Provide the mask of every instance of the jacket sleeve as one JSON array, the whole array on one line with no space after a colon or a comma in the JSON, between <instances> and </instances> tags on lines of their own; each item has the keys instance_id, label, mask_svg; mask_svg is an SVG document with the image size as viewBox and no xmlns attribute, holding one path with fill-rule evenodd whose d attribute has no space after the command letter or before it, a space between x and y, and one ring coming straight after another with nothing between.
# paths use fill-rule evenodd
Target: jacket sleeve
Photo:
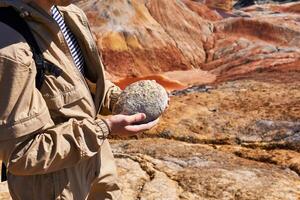
<instances>
[{"instance_id":1,"label":"jacket sleeve","mask_svg":"<svg viewBox=\"0 0 300 200\"><path fill-rule=\"evenodd\" d=\"M73 166L83 160L92 157L96 154L107 135L108 131L106 125L100 120L85 119L81 121L78 121L74 119L71 119L67 122L59 125L36 133L24 138L25 139L17 144L12 144L14 147L10 153L7 165L9 172L16 175L31 175L48 173Z\"/></svg>"},{"instance_id":2,"label":"jacket sleeve","mask_svg":"<svg viewBox=\"0 0 300 200\"><path fill-rule=\"evenodd\" d=\"M119 96L121 92L122 92L120 88L110 81L108 80L106 80L105 83L107 89L106 90L104 101L102 105L102 108L99 114L101 115L105 115L112 114L113 108L118 99Z\"/></svg>"},{"instance_id":3,"label":"jacket sleeve","mask_svg":"<svg viewBox=\"0 0 300 200\"><path fill-rule=\"evenodd\" d=\"M100 112L97 114L104 115L108 115L112 114L113 108L115 104L118 100L120 93L121 95L122 90L116 85L109 80L105 80L105 82L103 87L105 87L105 92L104 99ZM91 92L91 93L95 95L96 93L97 88L96 84L92 82L88 79L86 79L86 81Z\"/></svg>"},{"instance_id":4,"label":"jacket sleeve","mask_svg":"<svg viewBox=\"0 0 300 200\"><path fill-rule=\"evenodd\" d=\"M68 121L58 125L54 125L44 100L40 93L35 87L35 79L36 69L28 44L22 42L5 40L6 44L0 38L0 92L1 96L0 100L0 150L4 158L0 158L5 160L9 171L13 174L20 175L30 175L47 173L75 165L83 159L91 157L97 153L104 139L108 133L108 129L105 123L100 119L96 120L90 119L77 120L72 118ZM11 145L1 145L5 143Z\"/></svg>"}]
</instances>

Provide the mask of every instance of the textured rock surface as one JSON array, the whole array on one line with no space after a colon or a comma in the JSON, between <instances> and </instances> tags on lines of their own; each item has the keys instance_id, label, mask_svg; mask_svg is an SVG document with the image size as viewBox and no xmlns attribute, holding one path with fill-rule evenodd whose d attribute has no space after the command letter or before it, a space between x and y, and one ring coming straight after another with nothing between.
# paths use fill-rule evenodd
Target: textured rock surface
<instances>
[{"instance_id":1,"label":"textured rock surface","mask_svg":"<svg viewBox=\"0 0 300 200\"><path fill-rule=\"evenodd\" d=\"M129 1L125 0L115 0L117 1L105 0L99 1L95 0L91 0L78 5L86 11L91 22L92 29L95 33L99 46L102 51L103 59L108 71L113 77L136 76L140 76L175 70L185 70L197 67L206 60L205 48L211 44L212 40L212 24L208 21L200 17L192 10L187 7L183 1L171 0L153 0L149 1L133 0ZM214 16L218 16L218 14L204 6L206 15ZM196 3L191 1L190 3Z\"/></svg>"},{"instance_id":2,"label":"textured rock surface","mask_svg":"<svg viewBox=\"0 0 300 200\"><path fill-rule=\"evenodd\" d=\"M135 0L128 1L122 0L111 1L107 0L98 1L92 0L79 4L87 13L103 56L105 65L112 78L116 80L126 77L141 77L155 74L164 75L164 72L178 71L167 75L169 79L186 84L204 84L244 78L254 78L258 76L264 76L282 78L292 75L299 77L299 62L300 56L299 41L300 32L299 19L300 3L292 3L280 5L276 4L271 4L252 6L242 10L234 10L227 12L210 9L200 0L196 1L188 0L151 0L147 1ZM206 1L207 4L213 7L228 6L231 1ZM185 73L192 75L189 80L181 70L194 70ZM195 68L207 73L194 73ZM281 76L277 76L278 72Z\"/></svg>"},{"instance_id":3,"label":"textured rock surface","mask_svg":"<svg viewBox=\"0 0 300 200\"><path fill-rule=\"evenodd\" d=\"M239 0L234 4L234 8L239 9L245 7L252 6L250 5L255 5L255 3L261 4L266 3L272 3L276 2L277 4L277 2L282 3L295 2L300 0L255 0L257 1L251 0Z\"/></svg>"},{"instance_id":4,"label":"textured rock surface","mask_svg":"<svg viewBox=\"0 0 300 200\"><path fill-rule=\"evenodd\" d=\"M135 141L115 141L113 145L118 159L130 158L134 162L140 163L148 174L150 180L145 182L138 196L142 199L185 199L189 200L208 199L239 199L243 200L250 199L266 199L270 200L277 199L281 199L285 200L290 199L296 200L300 198L300 180L298 175L290 169L270 164L244 159L230 153L225 153L217 149L212 146L196 144L190 144L183 142L178 142L161 139L146 139ZM135 176L134 171L139 169L131 168L131 175ZM120 184L123 188L127 187ZM118 150L122 152L119 155ZM130 198L134 200L139 198Z\"/></svg>"},{"instance_id":5,"label":"textured rock surface","mask_svg":"<svg viewBox=\"0 0 300 200\"><path fill-rule=\"evenodd\" d=\"M115 114L119 114L132 115L138 113L142 113L146 114L146 119L140 123L145 123L150 122L158 118L163 112L166 108L168 104L168 95L165 89L155 81L145 80L143 81L139 81L132 84L125 88L120 95L120 96L114 107L113 112Z\"/></svg>"},{"instance_id":6,"label":"textured rock surface","mask_svg":"<svg viewBox=\"0 0 300 200\"><path fill-rule=\"evenodd\" d=\"M143 134L136 140L120 140L112 141L115 154L118 160L129 159L137 163L147 174L149 178L143 185L135 199L147 196L150 191L155 191L153 199L225 199L236 199L247 200L251 199L286 200L291 199L296 200L300 199L300 161L299 138L300 106L300 81L282 82L244 80L225 83L212 87L195 87L176 93L171 98L170 107L162 117L158 126L152 130ZM156 189L164 186L166 183L172 192ZM137 170L132 168L132 175ZM127 186L122 184L125 192Z\"/></svg>"},{"instance_id":7,"label":"textured rock surface","mask_svg":"<svg viewBox=\"0 0 300 200\"><path fill-rule=\"evenodd\" d=\"M136 140L111 140L112 146L117 162L121 187L124 194L124 199L135 200L141 199L162 200L168 199L197 200L222 200L232 199L247 200L251 199L274 200L298 200L300 196L300 159L299 138L300 108L300 81L280 82L267 81L243 80L225 83L212 87L194 87L184 91L173 93L177 96L171 96L170 105L161 119L157 127L141 135ZM8 194L4 192L1 197Z\"/></svg>"},{"instance_id":8,"label":"textured rock surface","mask_svg":"<svg viewBox=\"0 0 300 200\"><path fill-rule=\"evenodd\" d=\"M233 1L234 0L205 0L202 2L206 3L204 4L212 8L216 8L229 11L230 10L232 9Z\"/></svg>"}]
</instances>

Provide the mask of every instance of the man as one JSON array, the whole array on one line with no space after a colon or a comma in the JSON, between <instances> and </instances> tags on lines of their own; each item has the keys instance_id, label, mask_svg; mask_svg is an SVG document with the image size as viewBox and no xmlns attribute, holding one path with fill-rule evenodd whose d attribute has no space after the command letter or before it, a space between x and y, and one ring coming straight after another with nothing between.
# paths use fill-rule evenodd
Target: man
<instances>
[{"instance_id":1,"label":"man","mask_svg":"<svg viewBox=\"0 0 300 200\"><path fill-rule=\"evenodd\" d=\"M158 121L140 125L132 125L145 119L145 115L141 113L132 116L116 115L105 120L97 118L98 114L105 115L110 113L117 99L120 92L119 88L104 79L104 70L85 16L82 10L73 5L67 0L14 0L1 0L0 7L13 7L28 24L43 54L44 59L58 67L62 72L58 77L46 73L40 90L35 87L36 66L30 46L19 32L7 25L0 22L0 95L0 159L6 164L8 171L8 184L11 195L14 200L43 200L66 199L81 200L122 199L116 179L116 169L112 153L108 142L106 138L108 134L124 136L133 135L153 127ZM96 84L96 92L91 95L85 80L90 84Z\"/></svg>"}]
</instances>

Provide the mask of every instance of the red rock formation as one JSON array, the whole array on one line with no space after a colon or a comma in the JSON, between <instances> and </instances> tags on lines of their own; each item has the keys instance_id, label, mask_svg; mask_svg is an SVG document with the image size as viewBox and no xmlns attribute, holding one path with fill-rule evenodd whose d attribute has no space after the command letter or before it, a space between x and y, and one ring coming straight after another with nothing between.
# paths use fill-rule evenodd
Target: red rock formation
<instances>
[{"instance_id":1,"label":"red rock formation","mask_svg":"<svg viewBox=\"0 0 300 200\"><path fill-rule=\"evenodd\" d=\"M212 8L216 8L228 11L232 9L233 1L234 0L204 0L204 3L208 6Z\"/></svg>"},{"instance_id":2,"label":"red rock formation","mask_svg":"<svg viewBox=\"0 0 300 200\"><path fill-rule=\"evenodd\" d=\"M206 59L205 49L212 45L212 24L208 21L202 18L182 2L174 0L154 0L145 2L136 0L131 1L119 0L112 3L107 0L105 1L89 1L79 5L86 11L91 23L92 29L95 33L108 72L117 77L134 77L176 70L186 70L199 67ZM218 17L216 13L205 8L209 16L213 16Z\"/></svg>"},{"instance_id":3,"label":"red rock formation","mask_svg":"<svg viewBox=\"0 0 300 200\"><path fill-rule=\"evenodd\" d=\"M273 12L272 6L255 6L248 8L248 12L236 12L235 14L249 17L238 17L225 19L215 23L215 31L214 36L215 40L215 44L214 48L208 51L208 56L207 63L203 64L203 68L218 76L217 81L222 81L248 77L248 78L257 76L260 74L269 74L264 78L272 77L272 73L281 73L280 79L285 75L290 76L291 72L299 74L300 70L299 66L300 56L300 45L299 41L300 33L300 29L297 25L298 14L282 13Z\"/></svg>"},{"instance_id":4,"label":"red rock formation","mask_svg":"<svg viewBox=\"0 0 300 200\"><path fill-rule=\"evenodd\" d=\"M263 76L264 73L273 74L284 72L283 76L293 73L299 74L300 39L299 16L299 3L294 3L283 5L262 5L249 7L242 10L224 13L224 11L209 9L202 1L182 0L150 0L146 2L137 0L128 1L120 0L112 2L108 0L101 1L91 0L80 5L86 11L91 22L92 29L96 35L98 46L100 47L106 68L111 77L122 86L135 80L154 78L159 81L164 79L161 75L165 76L166 72L172 72L166 77L181 85L210 83L241 78ZM210 7L219 8L223 6L225 10L229 10L230 1L205 1ZM195 76L194 69L205 70L208 77L203 76L202 72ZM168 89L178 88L170 85L171 80L164 83ZM187 74L193 74L192 80L186 78ZM180 71L193 70L184 73ZM130 78L127 82L124 78ZM118 82L120 78L124 80Z\"/></svg>"},{"instance_id":5,"label":"red rock formation","mask_svg":"<svg viewBox=\"0 0 300 200\"><path fill-rule=\"evenodd\" d=\"M176 71L166 72L162 74L151 75L139 77L128 78L124 78L114 82L123 89L128 85L134 82L141 80L154 80L165 87L168 91L179 90L183 89L189 86L189 85L200 84L208 84L213 82L216 80L216 76L208 72L202 70L198 70L194 69L196 70L190 70L186 73L182 71Z\"/></svg>"},{"instance_id":6,"label":"red rock formation","mask_svg":"<svg viewBox=\"0 0 300 200\"><path fill-rule=\"evenodd\" d=\"M204 5L200 6L199 7L199 3L194 1L188 0L183 0L182 2L191 10L198 14L198 15L204 19L211 21L214 21L222 19L222 18L218 13L217 11L212 10L208 7Z\"/></svg>"},{"instance_id":7,"label":"red rock formation","mask_svg":"<svg viewBox=\"0 0 300 200\"><path fill-rule=\"evenodd\" d=\"M168 77L161 75L150 75L148 76L139 77L133 78L127 78L121 79L115 82L121 89L125 89L126 86L137 81L144 80L156 80L156 82L165 87L168 91L184 89L188 85L185 85L181 82L174 80L168 78Z\"/></svg>"},{"instance_id":8,"label":"red rock formation","mask_svg":"<svg viewBox=\"0 0 300 200\"><path fill-rule=\"evenodd\" d=\"M290 3L292 4L288 4L283 6L276 6L277 8L278 9L283 11L284 12L298 13L299 15L300 11L300 4L298 3L294 4L296 3Z\"/></svg>"}]
</instances>

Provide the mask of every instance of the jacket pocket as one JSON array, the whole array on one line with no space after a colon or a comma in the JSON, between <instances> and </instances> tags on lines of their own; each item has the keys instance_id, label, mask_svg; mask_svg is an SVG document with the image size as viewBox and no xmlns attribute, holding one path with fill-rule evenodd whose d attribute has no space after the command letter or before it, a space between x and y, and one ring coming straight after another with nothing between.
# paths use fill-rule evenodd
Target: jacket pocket
<instances>
[{"instance_id":1,"label":"jacket pocket","mask_svg":"<svg viewBox=\"0 0 300 200\"><path fill-rule=\"evenodd\" d=\"M50 110L57 110L63 107L81 99L85 96L80 88L80 84L76 84L79 86L76 86L71 80L71 83L66 80L66 78L62 77L61 76L57 78L53 76L50 75L45 77L44 83L41 89L41 92L44 98L49 109Z\"/></svg>"}]
</instances>

